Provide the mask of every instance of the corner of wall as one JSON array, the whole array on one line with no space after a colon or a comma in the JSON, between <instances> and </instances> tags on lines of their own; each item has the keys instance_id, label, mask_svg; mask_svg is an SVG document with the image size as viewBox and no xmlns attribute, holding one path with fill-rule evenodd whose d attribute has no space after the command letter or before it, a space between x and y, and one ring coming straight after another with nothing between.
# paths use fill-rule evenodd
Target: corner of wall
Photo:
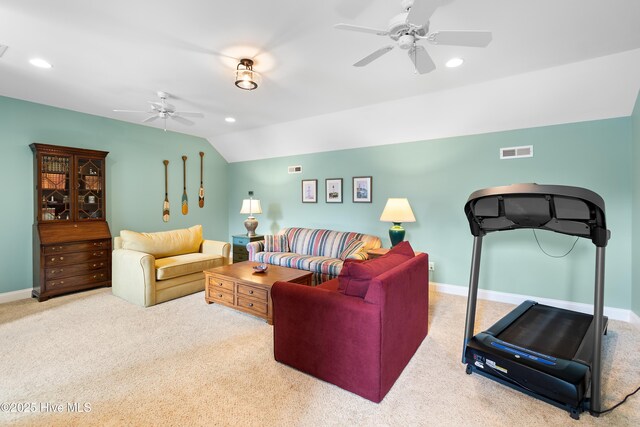
<instances>
[{"instance_id":1,"label":"corner of wall","mask_svg":"<svg viewBox=\"0 0 640 427\"><path fill-rule=\"evenodd\" d=\"M635 106L631 117L632 129L632 175L633 179L632 188L633 188L632 195L633 199L632 204L632 218L636 218L640 213L640 91L637 96ZM640 318L640 224L636 221L632 221L632 282L631 293L632 295L631 308L634 314Z\"/></svg>"}]
</instances>

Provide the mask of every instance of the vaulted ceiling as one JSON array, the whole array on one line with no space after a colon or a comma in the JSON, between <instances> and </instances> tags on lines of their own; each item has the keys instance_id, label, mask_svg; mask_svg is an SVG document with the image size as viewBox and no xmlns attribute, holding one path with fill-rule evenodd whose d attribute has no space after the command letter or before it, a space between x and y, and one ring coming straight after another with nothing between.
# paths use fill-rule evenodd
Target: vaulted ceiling
<instances>
[{"instance_id":1,"label":"vaulted ceiling","mask_svg":"<svg viewBox=\"0 0 640 427\"><path fill-rule=\"evenodd\" d=\"M252 143L233 149L234 135L255 135L258 130L326 115L423 96L437 101L447 90L453 93L522 75L556 69L575 63L590 64L588 60L640 49L640 0L442 0L430 20L430 30L488 30L494 34L490 46L479 48L424 44L438 68L429 74L416 74L406 52L397 48L361 69L351 65L379 48L393 43L387 37L333 29L338 22L384 29L390 19L401 12L400 0L253 0L235 1L101 0L1 0L0 5L0 45L9 46L0 59L0 95L136 123L149 117L143 113L117 113L113 109L148 110L148 101L157 101L156 91L167 91L177 109L205 113L190 126L169 120L167 129L207 138L230 162L249 158L241 153ZM238 58L254 58L254 69L263 75L262 85L255 91L244 91L234 87L234 72ZM46 71L31 66L28 61L36 56L48 60L54 67ZM453 69L443 66L452 57L464 58L463 66ZM640 78L627 89L636 96ZM555 83L560 89L567 80L565 76ZM236 117L234 124L225 123L224 117ZM161 119L147 124L163 128ZM615 81L618 70L610 70L610 78ZM511 96L526 88L514 87Z\"/></svg>"}]
</instances>

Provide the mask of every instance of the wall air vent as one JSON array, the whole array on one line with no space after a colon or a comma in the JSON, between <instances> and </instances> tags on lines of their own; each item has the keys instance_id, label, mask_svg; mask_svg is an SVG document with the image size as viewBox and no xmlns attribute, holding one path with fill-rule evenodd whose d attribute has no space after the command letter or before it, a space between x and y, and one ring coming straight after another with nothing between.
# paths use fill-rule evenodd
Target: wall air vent
<instances>
[{"instance_id":1,"label":"wall air vent","mask_svg":"<svg viewBox=\"0 0 640 427\"><path fill-rule=\"evenodd\" d=\"M500 159L509 159L522 158L533 157L533 145L528 146L510 147L500 149Z\"/></svg>"},{"instance_id":2,"label":"wall air vent","mask_svg":"<svg viewBox=\"0 0 640 427\"><path fill-rule=\"evenodd\" d=\"M0 57L2 57L6 50L7 50L8 46L4 45L0 45Z\"/></svg>"},{"instance_id":3,"label":"wall air vent","mask_svg":"<svg viewBox=\"0 0 640 427\"><path fill-rule=\"evenodd\" d=\"M299 166L289 166L288 169L288 173L291 174L297 174L302 173L302 167L298 165Z\"/></svg>"}]
</instances>

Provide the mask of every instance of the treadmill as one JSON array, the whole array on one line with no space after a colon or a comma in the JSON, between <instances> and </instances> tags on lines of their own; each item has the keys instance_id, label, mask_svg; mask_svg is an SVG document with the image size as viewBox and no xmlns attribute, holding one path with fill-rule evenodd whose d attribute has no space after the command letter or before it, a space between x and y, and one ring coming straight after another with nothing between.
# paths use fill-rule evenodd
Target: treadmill
<instances>
[{"instance_id":1,"label":"treadmill","mask_svg":"<svg viewBox=\"0 0 640 427\"><path fill-rule=\"evenodd\" d=\"M598 194L584 188L554 185L517 184L480 190L471 194L464 209L474 238L462 360L466 367L467 374L477 373L549 403L567 410L573 419L578 419L581 412L587 410L596 417L601 409L601 359L602 335L606 334L608 319L603 316L605 250L610 234L606 227L604 201ZM594 310L592 315L549 306L532 301L525 301L488 329L474 336L474 330L482 241L486 233L529 228L546 230L590 239L596 248Z\"/></svg>"}]
</instances>

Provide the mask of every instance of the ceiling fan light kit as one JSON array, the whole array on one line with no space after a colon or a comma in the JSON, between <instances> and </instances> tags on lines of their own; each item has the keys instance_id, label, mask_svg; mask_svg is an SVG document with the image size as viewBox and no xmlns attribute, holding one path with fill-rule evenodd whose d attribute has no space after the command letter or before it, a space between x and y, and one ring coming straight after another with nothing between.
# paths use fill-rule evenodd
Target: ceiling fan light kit
<instances>
[{"instance_id":1,"label":"ceiling fan light kit","mask_svg":"<svg viewBox=\"0 0 640 427\"><path fill-rule=\"evenodd\" d=\"M235 74L235 85L239 88L245 90L252 90L256 89L259 85L261 81L260 74L253 70L253 60L246 58L242 58L237 66Z\"/></svg>"},{"instance_id":2,"label":"ceiling fan light kit","mask_svg":"<svg viewBox=\"0 0 640 427\"><path fill-rule=\"evenodd\" d=\"M401 5L403 12L393 17L389 22L386 30L372 28L346 24L338 24L333 27L338 29L361 32L389 37L402 49L407 51L409 57L413 63L416 72L422 74L428 73L434 70L436 66L425 48L416 43L423 39L434 45L447 45L473 47L486 47L492 40L492 32L482 31L440 31L430 32L430 18L440 5L440 0L401 0ZM353 65L357 67L362 67L377 59L393 49L395 45L389 45L373 52Z\"/></svg>"}]
</instances>

